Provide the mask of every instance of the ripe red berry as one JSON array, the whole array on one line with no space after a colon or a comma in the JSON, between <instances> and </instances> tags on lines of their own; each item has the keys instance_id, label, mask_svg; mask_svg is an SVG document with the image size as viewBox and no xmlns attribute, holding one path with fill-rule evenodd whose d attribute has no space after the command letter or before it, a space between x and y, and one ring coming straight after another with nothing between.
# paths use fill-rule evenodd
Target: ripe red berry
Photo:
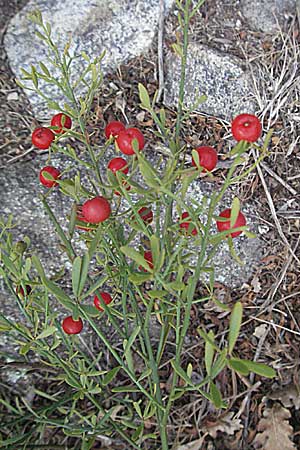
<instances>
[{"instance_id":1,"label":"ripe red berry","mask_svg":"<svg viewBox=\"0 0 300 450\"><path fill-rule=\"evenodd\" d=\"M148 264L151 270L152 268L153 270L154 265L153 264L153 259L152 252L150 251L145 251L144 254L144 258ZM146 269L142 266L140 264L139 269L145 271L146 273Z\"/></svg>"},{"instance_id":2,"label":"ripe red berry","mask_svg":"<svg viewBox=\"0 0 300 450\"><path fill-rule=\"evenodd\" d=\"M142 207L142 208L138 210L138 213L143 221L148 224L152 222L153 220L153 213L151 209L146 207Z\"/></svg>"},{"instance_id":3,"label":"ripe red berry","mask_svg":"<svg viewBox=\"0 0 300 450\"><path fill-rule=\"evenodd\" d=\"M185 229L187 233L188 232L191 222L191 220L182 222L179 224L180 228ZM183 212L181 216L181 220L183 220L189 218L189 216L188 212ZM198 229L194 228L189 232L193 235L197 235L197 230Z\"/></svg>"},{"instance_id":4,"label":"ripe red berry","mask_svg":"<svg viewBox=\"0 0 300 450\"><path fill-rule=\"evenodd\" d=\"M220 232L228 230L233 228L237 228L246 225L246 219L242 212L240 210L237 219L233 227L230 226L230 222L231 210L230 208L222 211L219 215L219 217L226 218L230 219L227 221L218 221L217 219L216 223L217 227ZM243 232L241 231L235 231L226 236L228 237L229 235L233 238L238 236Z\"/></svg>"},{"instance_id":5,"label":"ripe red berry","mask_svg":"<svg viewBox=\"0 0 300 450\"><path fill-rule=\"evenodd\" d=\"M211 171L215 168L217 164L218 158L216 150L212 147L208 146L203 146L195 149L197 152L199 156L199 160L200 166L204 168L203 172ZM193 157L192 160L192 165L196 167L197 167L197 165Z\"/></svg>"},{"instance_id":6,"label":"ripe red berry","mask_svg":"<svg viewBox=\"0 0 300 450\"><path fill-rule=\"evenodd\" d=\"M82 214L86 221L90 223L99 223L104 221L109 218L111 212L111 208L109 202L103 197L99 196L85 202L82 207Z\"/></svg>"},{"instance_id":7,"label":"ripe red berry","mask_svg":"<svg viewBox=\"0 0 300 450\"><path fill-rule=\"evenodd\" d=\"M69 316L65 318L62 323L62 327L65 333L68 334L77 334L81 332L83 328L83 322L81 318L77 319L79 320L75 320L71 317L73 316Z\"/></svg>"},{"instance_id":8,"label":"ripe red berry","mask_svg":"<svg viewBox=\"0 0 300 450\"><path fill-rule=\"evenodd\" d=\"M52 117L51 124L51 126L56 127L58 127L57 128L53 130L56 134L62 134L66 132L65 128L66 129L70 129L72 126L72 121L70 117L63 113L58 113Z\"/></svg>"},{"instance_id":9,"label":"ripe red berry","mask_svg":"<svg viewBox=\"0 0 300 450\"><path fill-rule=\"evenodd\" d=\"M35 129L32 134L32 141L33 145L40 149L48 149L53 141L55 137L53 132L48 128L44 127L40 127L40 128Z\"/></svg>"},{"instance_id":10,"label":"ripe red berry","mask_svg":"<svg viewBox=\"0 0 300 450\"><path fill-rule=\"evenodd\" d=\"M120 157L115 157L117 158L113 158L108 164L108 169L112 171L114 174L118 171L121 170L124 174L128 174L129 168L128 169L128 164L126 160Z\"/></svg>"},{"instance_id":11,"label":"ripe red berry","mask_svg":"<svg viewBox=\"0 0 300 450\"><path fill-rule=\"evenodd\" d=\"M81 223L89 223L83 216L82 211L82 207L78 206L77 209L77 214L76 219ZM83 226L84 225L75 224L76 228L85 231L89 231L93 229L94 228Z\"/></svg>"},{"instance_id":12,"label":"ripe red berry","mask_svg":"<svg viewBox=\"0 0 300 450\"><path fill-rule=\"evenodd\" d=\"M118 136L121 131L125 130L125 126L122 122L118 121L110 121L105 128L105 135L108 140L112 135L115 139Z\"/></svg>"},{"instance_id":13,"label":"ripe red berry","mask_svg":"<svg viewBox=\"0 0 300 450\"><path fill-rule=\"evenodd\" d=\"M123 154L132 155L135 153L133 148L132 146L132 142L135 138L138 142L138 148L140 151L144 148L145 142L144 137L140 130L136 128L128 128L120 132L116 140L118 147Z\"/></svg>"},{"instance_id":14,"label":"ripe red berry","mask_svg":"<svg viewBox=\"0 0 300 450\"><path fill-rule=\"evenodd\" d=\"M112 299L111 295L108 293L104 292L100 292L101 297L101 301L96 294L94 297L94 304L97 309L101 311L103 311L103 309L101 305L103 305L103 302L107 305L111 303Z\"/></svg>"},{"instance_id":15,"label":"ripe red berry","mask_svg":"<svg viewBox=\"0 0 300 450\"><path fill-rule=\"evenodd\" d=\"M24 297L25 295L24 290L22 286L17 286L16 291L15 291L18 296ZM32 289L30 285L25 285L26 294L28 297L32 291Z\"/></svg>"},{"instance_id":16,"label":"ripe red berry","mask_svg":"<svg viewBox=\"0 0 300 450\"><path fill-rule=\"evenodd\" d=\"M240 114L233 120L231 126L233 137L238 141L243 140L249 142L256 142L261 135L262 131L262 126L259 120L255 115L249 114Z\"/></svg>"},{"instance_id":17,"label":"ripe red berry","mask_svg":"<svg viewBox=\"0 0 300 450\"><path fill-rule=\"evenodd\" d=\"M45 186L49 188L50 188L57 185L58 184L55 180L59 178L60 175L60 171L54 167L50 166L46 166L40 170L39 177L40 182ZM53 180L45 179L44 174L47 173L53 177L55 179Z\"/></svg>"}]
</instances>

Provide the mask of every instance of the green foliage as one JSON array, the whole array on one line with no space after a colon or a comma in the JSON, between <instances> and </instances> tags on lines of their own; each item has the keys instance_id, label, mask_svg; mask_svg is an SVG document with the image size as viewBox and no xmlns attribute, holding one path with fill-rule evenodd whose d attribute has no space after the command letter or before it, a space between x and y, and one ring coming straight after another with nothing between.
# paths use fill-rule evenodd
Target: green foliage
<instances>
[{"instance_id":1,"label":"green foliage","mask_svg":"<svg viewBox=\"0 0 300 450\"><path fill-rule=\"evenodd\" d=\"M180 157L186 150L179 139L182 124L191 111L184 111L183 105L189 22L204 0L193 6L191 0L176 0L183 40L172 45L181 61L181 77L177 119L174 129L168 129L165 110L155 106L156 94L152 99L143 84L138 85L141 105L151 116L157 128L156 135L167 147L167 157L161 159L163 170L153 166L139 149L137 140L132 143L136 155L128 160L129 174L100 173L99 162L112 142L110 138L101 149L91 147L87 126L93 100L102 83L101 61L105 53L92 60L86 53L70 56L69 49L69 41L61 54L53 41L50 24L44 23L39 11L32 12L30 18L37 26L36 35L49 49L49 60L28 71L22 70L23 77L18 85L38 92L51 109L70 115L74 126L63 134L64 141L69 137L84 145L89 156L87 163L70 144L59 145L63 135L57 135L49 152L61 152L89 172L90 187L84 186L78 170L74 177L68 176L72 167L67 167L58 182L60 192L73 200L67 230L56 218L47 201L48 194L41 196L42 204L60 241L60 249L64 251L72 266L71 275L65 275L65 268L52 275L31 248L29 239L14 243L12 217L0 222L0 274L24 315L24 323L16 323L0 314L0 331L10 334L19 345L22 362L34 353L45 371L52 374L58 389L54 392L36 392L44 401L42 408L33 408L23 399L14 406L4 400L0 401L7 411L6 426L9 431L13 422L16 432L7 431L1 438L1 448L24 448L44 433L47 425L63 430L66 436L82 437L82 448L91 448L98 435L118 436L132 448L140 449L143 441L160 438L159 448L170 449L167 422L174 402L190 391L195 391L211 402L217 408L226 408L217 379L221 371L230 369L244 376L252 372L265 377L275 377L274 370L263 364L236 358L232 354L239 336L242 320L242 305L238 301L232 309L229 326L228 346L223 349L212 331L197 330L204 341L204 359L206 375L199 384L194 382L192 365L184 362L184 342L190 323L193 304L211 300L227 312L229 308L214 297L214 273L211 260L224 238L228 241L231 253L237 259L231 238L227 239L228 231L218 233L212 232L216 214L226 189L254 169L266 153L270 135L261 150L260 158L243 172L235 173L249 147L246 143L239 143L231 150L232 164L220 190L199 204L186 198L186 192L201 171L197 152L193 152L197 167L186 169ZM78 208L83 201L99 194L110 199L117 188L127 203L127 211L121 211L116 200L111 219L99 224L83 224L78 217ZM107 355L96 355L75 336L67 336L62 330L57 305L75 319L84 318L84 327L92 330L93 336L102 342ZM58 86L65 100L61 105L55 102L40 90L41 81ZM100 297L100 289L112 291L113 303L103 305L103 311L96 310L91 300L94 294ZM196 227L197 235L182 233L179 217L186 210L192 221L189 231ZM86 67L72 85L70 78L72 64L80 56ZM142 206L151 207L155 218L151 224L144 223L138 212ZM87 230L81 231L80 240L86 243L86 251L82 254L75 252L78 226L86 226ZM161 369L167 364L171 381L169 392L163 391ZM240 209L240 201L235 197L229 224L233 227ZM143 423L154 416L157 426L155 433L147 433ZM198 298L197 285L200 280L208 288L205 297ZM175 342L174 358L168 360L168 339ZM144 257L144 250L152 251L153 270ZM153 322L158 328L158 345L152 338ZM114 362L103 370L102 359ZM52 76L53 68L60 70L60 78ZM25 297L20 296L15 286L22 287ZM80 97L77 92L85 85L85 94ZM36 423L33 428L27 427L28 423ZM239 228L249 233L246 226ZM200 96L197 103L206 100ZM135 244L139 237L141 246ZM90 408L82 410L87 403Z\"/></svg>"}]
</instances>

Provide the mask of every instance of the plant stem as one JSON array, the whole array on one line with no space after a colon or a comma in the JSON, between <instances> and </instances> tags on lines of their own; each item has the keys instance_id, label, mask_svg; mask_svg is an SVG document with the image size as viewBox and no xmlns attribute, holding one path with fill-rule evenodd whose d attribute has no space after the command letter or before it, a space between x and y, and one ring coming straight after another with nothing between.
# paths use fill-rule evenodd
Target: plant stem
<instances>
[{"instance_id":1,"label":"plant stem","mask_svg":"<svg viewBox=\"0 0 300 450\"><path fill-rule=\"evenodd\" d=\"M178 140L180 132L182 121L183 105L185 92L184 91L186 75L187 54L188 46L188 40L189 18L189 9L191 0L186 0L184 10L184 16L183 39L183 47L182 52L183 54L181 60L181 71L179 91L178 108L177 113L177 117L175 131L175 140L178 144Z\"/></svg>"}]
</instances>

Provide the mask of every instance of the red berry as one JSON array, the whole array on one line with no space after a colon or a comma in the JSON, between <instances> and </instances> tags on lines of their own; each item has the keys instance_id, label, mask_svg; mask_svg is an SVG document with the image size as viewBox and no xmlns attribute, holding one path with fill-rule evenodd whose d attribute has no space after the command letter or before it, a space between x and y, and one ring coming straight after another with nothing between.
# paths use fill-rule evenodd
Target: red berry
<instances>
[{"instance_id":1,"label":"red berry","mask_svg":"<svg viewBox=\"0 0 300 450\"><path fill-rule=\"evenodd\" d=\"M199 156L199 160L200 166L204 168L204 172L211 171L215 168L217 164L218 158L216 150L212 147L208 146L203 146L195 149L197 152ZM194 159L192 157L192 165L196 167L197 167L197 165Z\"/></svg>"},{"instance_id":2,"label":"red berry","mask_svg":"<svg viewBox=\"0 0 300 450\"><path fill-rule=\"evenodd\" d=\"M146 207L142 207L142 208L138 210L138 214L139 214L141 218L144 222L149 224L150 223L153 221L153 214L152 210Z\"/></svg>"},{"instance_id":3,"label":"red berry","mask_svg":"<svg viewBox=\"0 0 300 450\"><path fill-rule=\"evenodd\" d=\"M132 155L135 153L132 146L132 142L135 138L138 142L138 148L140 151L144 148L145 142L144 137L140 130L136 128L128 128L120 132L116 140L118 147L123 154Z\"/></svg>"},{"instance_id":4,"label":"red berry","mask_svg":"<svg viewBox=\"0 0 300 450\"><path fill-rule=\"evenodd\" d=\"M101 297L102 299L100 300L96 294L94 297L94 304L97 309L101 311L103 311L103 308L101 307L101 303L103 306L103 302L107 305L111 303L112 299L112 298L110 294L105 292L100 292Z\"/></svg>"},{"instance_id":5,"label":"red berry","mask_svg":"<svg viewBox=\"0 0 300 450\"><path fill-rule=\"evenodd\" d=\"M85 202L82 207L82 213L87 222L92 223L99 223L104 221L109 218L111 212L111 208L109 202L103 197L99 196Z\"/></svg>"},{"instance_id":6,"label":"red berry","mask_svg":"<svg viewBox=\"0 0 300 450\"><path fill-rule=\"evenodd\" d=\"M51 124L51 126L56 127L58 127L57 128L53 130L56 134L62 134L66 132L65 128L66 129L70 129L72 126L72 121L70 117L63 113L58 113L52 117Z\"/></svg>"},{"instance_id":7,"label":"red berry","mask_svg":"<svg viewBox=\"0 0 300 450\"><path fill-rule=\"evenodd\" d=\"M144 254L144 258L148 264L151 270L152 268L153 270L154 264L153 266L153 261L152 252L150 251L145 251ZM146 273L146 269L142 266L140 264L139 269L145 271Z\"/></svg>"},{"instance_id":8,"label":"red berry","mask_svg":"<svg viewBox=\"0 0 300 450\"><path fill-rule=\"evenodd\" d=\"M114 174L118 171L121 170L124 174L128 174L129 168L128 169L128 164L126 160L120 157L115 157L117 158L113 158L108 164L108 169L112 171Z\"/></svg>"},{"instance_id":9,"label":"red berry","mask_svg":"<svg viewBox=\"0 0 300 450\"><path fill-rule=\"evenodd\" d=\"M182 222L179 224L180 228L184 229L188 232L191 223L190 219L189 221ZM181 220L188 218L189 218L189 216L188 212L184 212L181 217ZM193 235L197 235L197 230L198 229L194 228L189 232Z\"/></svg>"},{"instance_id":10,"label":"red berry","mask_svg":"<svg viewBox=\"0 0 300 450\"><path fill-rule=\"evenodd\" d=\"M24 297L25 295L24 290L22 286L17 286L16 291L15 291L18 296ZM26 295L26 296L30 295L30 294L32 291L32 289L30 285L25 285Z\"/></svg>"},{"instance_id":11,"label":"red berry","mask_svg":"<svg viewBox=\"0 0 300 450\"><path fill-rule=\"evenodd\" d=\"M69 316L65 318L62 323L62 327L65 333L68 334L77 334L81 332L83 328L83 323L81 318L77 319L79 320L75 320L71 317L73 316Z\"/></svg>"},{"instance_id":12,"label":"red berry","mask_svg":"<svg viewBox=\"0 0 300 450\"><path fill-rule=\"evenodd\" d=\"M58 183L54 181L60 176L60 171L54 167L50 166L46 166L40 170L39 177L40 182L45 186L49 188L50 188L57 185ZM50 180L45 178L44 175L45 172L51 175L54 179L55 180Z\"/></svg>"},{"instance_id":13,"label":"red berry","mask_svg":"<svg viewBox=\"0 0 300 450\"><path fill-rule=\"evenodd\" d=\"M55 137L53 132L48 128L44 127L40 127L40 128L35 129L33 133L32 134L32 141L33 145L40 149L48 149L53 141Z\"/></svg>"},{"instance_id":14,"label":"red berry","mask_svg":"<svg viewBox=\"0 0 300 450\"><path fill-rule=\"evenodd\" d=\"M219 217L226 218L230 219L227 221L218 221L217 219L216 223L217 227L220 232L228 230L233 228L237 228L246 225L246 219L242 212L240 210L237 219L233 227L230 226L230 222L231 210L230 208L222 211L219 215ZM233 238L238 236L243 232L241 231L235 231L226 236L228 237L229 235Z\"/></svg>"},{"instance_id":15,"label":"red berry","mask_svg":"<svg viewBox=\"0 0 300 450\"><path fill-rule=\"evenodd\" d=\"M82 207L78 206L77 209L77 215L76 217L77 221L84 223L88 223L88 221L83 217L82 212ZM78 225L80 224L77 224L75 225L77 229L80 229L84 231L89 231L93 229L94 228Z\"/></svg>"},{"instance_id":16,"label":"red berry","mask_svg":"<svg viewBox=\"0 0 300 450\"><path fill-rule=\"evenodd\" d=\"M119 134L121 131L125 130L125 126L122 122L118 121L112 121L108 123L105 129L105 135L108 140L111 136L112 136L116 138Z\"/></svg>"},{"instance_id":17,"label":"red berry","mask_svg":"<svg viewBox=\"0 0 300 450\"><path fill-rule=\"evenodd\" d=\"M231 126L233 137L238 141L243 140L249 142L256 142L261 135L262 131L262 126L259 120L255 115L249 114L240 114L233 120Z\"/></svg>"}]
</instances>

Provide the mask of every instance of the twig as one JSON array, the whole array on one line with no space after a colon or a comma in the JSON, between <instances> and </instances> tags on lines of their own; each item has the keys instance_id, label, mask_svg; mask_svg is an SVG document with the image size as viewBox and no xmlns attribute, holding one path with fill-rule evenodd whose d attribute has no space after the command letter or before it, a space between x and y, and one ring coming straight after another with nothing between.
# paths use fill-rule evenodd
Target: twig
<instances>
[{"instance_id":1,"label":"twig","mask_svg":"<svg viewBox=\"0 0 300 450\"><path fill-rule=\"evenodd\" d=\"M33 146L25 152L20 155L18 155L14 157L7 161L7 164L11 163L23 158L25 156L35 150L35 147ZM5 166L1 166L0 168L5 168Z\"/></svg>"},{"instance_id":2,"label":"twig","mask_svg":"<svg viewBox=\"0 0 300 450\"><path fill-rule=\"evenodd\" d=\"M294 196L298 194L298 192L288 184L277 174L263 162L260 163L260 164L262 168L280 183L290 192L294 195Z\"/></svg>"},{"instance_id":3,"label":"twig","mask_svg":"<svg viewBox=\"0 0 300 450\"><path fill-rule=\"evenodd\" d=\"M250 400L251 402L252 389L247 395L246 397L245 404L246 415L244 424L243 437L243 441L245 442L248 436L249 421L250 413ZM260 354L269 330L267 329L260 339L254 356L254 363L258 359ZM255 374L252 372L250 375L250 381L251 385L253 385Z\"/></svg>"},{"instance_id":4,"label":"twig","mask_svg":"<svg viewBox=\"0 0 300 450\"><path fill-rule=\"evenodd\" d=\"M277 228L278 233L283 241L286 245L289 251L293 256L300 265L300 261L299 259L292 249L284 233L283 232L281 225L277 216L274 204L271 195L269 191L263 174L259 163L257 166L257 170L266 195L270 210L274 221ZM256 162L257 160L257 155L254 149L252 149L252 154L255 160Z\"/></svg>"},{"instance_id":5,"label":"twig","mask_svg":"<svg viewBox=\"0 0 300 450\"><path fill-rule=\"evenodd\" d=\"M165 4L165 0L160 0L159 5L159 12L158 33L158 65L159 85L158 92L156 101L159 102L163 91L164 89L164 79L163 58L163 36L164 24Z\"/></svg>"}]
</instances>

